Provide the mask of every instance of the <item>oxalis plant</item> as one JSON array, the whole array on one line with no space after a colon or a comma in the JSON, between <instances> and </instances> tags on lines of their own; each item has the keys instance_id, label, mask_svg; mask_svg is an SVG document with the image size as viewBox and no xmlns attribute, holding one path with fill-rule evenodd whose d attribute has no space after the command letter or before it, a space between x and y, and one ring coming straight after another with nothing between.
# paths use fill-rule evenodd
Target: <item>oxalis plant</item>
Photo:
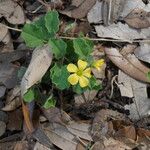
<instances>
[{"instance_id":1,"label":"oxalis plant","mask_svg":"<svg viewBox=\"0 0 150 150\"><path fill-rule=\"evenodd\" d=\"M95 68L99 70L104 63L104 60L102 59L95 61L92 55L94 45L92 41L88 40L88 38L84 37L79 37L72 40L63 40L57 36L57 32L59 31L59 27L60 23L59 19L59 15L57 11L50 11L40 18L40 19L29 24L25 24L23 28L22 34L21 34L27 46L34 48L48 44L50 48L50 50L54 55L52 63L50 68L43 78L46 79L45 81L50 83L52 89L57 89L60 91L66 90L71 91L78 94L81 94L87 90L101 90L101 85L92 73L92 68ZM41 95L39 88L40 85L35 85L29 89L27 93L25 93L23 97L25 102L30 102L35 99L39 99L37 98L42 96ZM53 92L51 92L50 95L44 96L44 101L43 105L45 108L54 107L56 103L55 94L53 97Z\"/></svg>"}]
</instances>

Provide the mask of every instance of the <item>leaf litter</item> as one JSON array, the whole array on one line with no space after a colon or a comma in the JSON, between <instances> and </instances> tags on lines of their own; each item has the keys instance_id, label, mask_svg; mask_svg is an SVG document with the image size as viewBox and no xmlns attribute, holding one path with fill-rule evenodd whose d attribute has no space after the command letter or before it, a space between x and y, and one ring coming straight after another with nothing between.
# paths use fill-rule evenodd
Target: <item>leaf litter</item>
<instances>
[{"instance_id":1,"label":"leaf litter","mask_svg":"<svg viewBox=\"0 0 150 150\"><path fill-rule=\"evenodd\" d=\"M3 45L0 51L0 101L4 105L1 109L6 112L10 118L8 122L3 120L0 129L1 138L5 137L8 138L7 133L21 131L23 125L25 135L30 134L26 139L16 142L15 138L12 140L11 149L37 149L57 149L56 147L66 150L75 149L80 150L86 148L96 150L100 148L106 150L120 149L118 150L132 149L149 148L149 141L146 137L150 136L149 131L149 113L150 105L148 93L149 89L149 81L146 75L149 71L149 49L150 27L150 17L149 13L150 3L146 4L141 0L134 1L126 0L128 1L116 0L95 1L83 0L82 1L74 0L65 2L63 0L44 3L39 0L39 4L32 7L32 2L16 1L8 0L6 1L0 0L0 41ZM35 84L39 83L43 80L43 76L47 71L50 66L53 57L47 45L38 48L33 50L32 58L25 57L30 50L25 45L25 50L18 50L23 42L18 37L16 29L20 28L25 22L31 21L40 14L47 11L48 8L55 8L61 13L62 25L62 29L61 34L69 37L70 35L74 37L82 31L89 38L98 36L98 42L94 44L102 45L98 51L94 50L97 59L105 58L105 64L100 71L92 70L92 73L102 82L103 90L86 92L82 95L78 95L70 97L63 93L63 102L58 102L57 107L48 109L43 108L38 105L34 106L30 105L22 104L23 110L26 115L24 124L22 116L20 107L22 102L21 96ZM71 30L71 34L69 35L70 30L66 32L66 26L64 23L74 19L80 19L75 21L75 25ZM18 79L17 74L20 67L24 66L28 67L21 81ZM44 115L46 118L45 120L37 123L38 119L38 113L33 113L40 110L40 115ZM40 87L42 94L47 92L47 87L45 91ZM28 132L28 125L34 129ZM115 75L119 76L116 80L112 80ZM107 96L112 90L112 97ZM129 114L120 112L121 110L125 113L127 109ZM106 42L100 42L102 38ZM10 142L6 139L5 144ZM115 109L120 106L122 109ZM84 22L87 17L88 22ZM136 41L136 45L131 43ZM70 18L65 17L66 14ZM97 97L101 94L101 98ZM113 98L117 98L115 102ZM140 140L144 137L144 141ZM20 83L21 85L21 93L20 90ZM33 143L28 142L33 140ZM33 120L35 117L37 121ZM130 102L127 100L133 100Z\"/></svg>"}]
</instances>

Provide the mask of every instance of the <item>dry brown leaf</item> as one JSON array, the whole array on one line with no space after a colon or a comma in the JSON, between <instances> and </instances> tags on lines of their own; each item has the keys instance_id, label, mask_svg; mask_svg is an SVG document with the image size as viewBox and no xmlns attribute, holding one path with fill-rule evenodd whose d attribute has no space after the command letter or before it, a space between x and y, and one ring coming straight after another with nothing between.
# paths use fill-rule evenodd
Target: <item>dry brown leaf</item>
<instances>
[{"instance_id":1,"label":"dry brown leaf","mask_svg":"<svg viewBox=\"0 0 150 150\"><path fill-rule=\"evenodd\" d=\"M110 0L105 0L103 1L102 12L102 17L105 25L109 25L113 23L117 20L120 15L122 11L126 1L122 0L112 0L114 1Z\"/></svg>"},{"instance_id":2,"label":"dry brown leaf","mask_svg":"<svg viewBox=\"0 0 150 150\"><path fill-rule=\"evenodd\" d=\"M77 144L77 142L75 140L75 136L68 131L65 127L59 124L52 124L52 126L45 127L44 130L46 134L49 138L51 142L61 149L64 150L76 150Z\"/></svg>"},{"instance_id":3,"label":"dry brown leaf","mask_svg":"<svg viewBox=\"0 0 150 150\"><path fill-rule=\"evenodd\" d=\"M122 56L120 52L119 54L119 51L115 48L105 48L105 52L106 54L113 63L123 71L130 76L136 79L144 82L148 82L148 83L150 82L147 77L146 75L150 70L150 69L143 65L135 56L136 55L130 54ZM130 46L128 47L129 46L125 47L124 48L124 49L128 49L129 47L132 49L134 49L134 46Z\"/></svg>"},{"instance_id":4,"label":"dry brown leaf","mask_svg":"<svg viewBox=\"0 0 150 150\"><path fill-rule=\"evenodd\" d=\"M67 10L67 9L59 12L73 18L78 19L84 18L95 3L97 1L95 0L90 1L92 0L84 0L81 4L81 1L78 1L74 0L71 2L77 6L78 5L80 6L73 8L75 9L69 10ZM75 1L77 2L74 2Z\"/></svg>"},{"instance_id":5,"label":"dry brown leaf","mask_svg":"<svg viewBox=\"0 0 150 150\"><path fill-rule=\"evenodd\" d=\"M26 71L26 72L23 77L21 83L21 92L22 96L26 93L29 88L41 80L44 74L45 74L47 70L50 66L52 59L52 53L51 53L48 45L45 45L45 46L38 48L35 49L32 55L32 58L27 70Z\"/></svg>"},{"instance_id":6,"label":"dry brown leaf","mask_svg":"<svg viewBox=\"0 0 150 150\"><path fill-rule=\"evenodd\" d=\"M14 89L10 90L7 94L6 100L6 104L8 104L12 101L14 100L12 99L16 99L14 98L19 97L21 93L19 92L21 92L20 87L21 86L16 86Z\"/></svg>"},{"instance_id":7,"label":"dry brown leaf","mask_svg":"<svg viewBox=\"0 0 150 150\"><path fill-rule=\"evenodd\" d=\"M90 11L88 13L87 18L90 24L91 23L98 23L102 22L102 13L100 13L100 10L102 10L102 1L96 1L95 5L94 5Z\"/></svg>"},{"instance_id":8,"label":"dry brown leaf","mask_svg":"<svg viewBox=\"0 0 150 150\"><path fill-rule=\"evenodd\" d=\"M150 27L150 11L149 13L145 11L142 9L136 9L134 10L130 13L124 18L125 22L130 26L137 29L146 28Z\"/></svg>"},{"instance_id":9,"label":"dry brown leaf","mask_svg":"<svg viewBox=\"0 0 150 150\"><path fill-rule=\"evenodd\" d=\"M36 142L36 143L33 150L51 150L51 149L43 145L38 142Z\"/></svg>"},{"instance_id":10,"label":"dry brown leaf","mask_svg":"<svg viewBox=\"0 0 150 150\"><path fill-rule=\"evenodd\" d=\"M140 43L140 46L138 47L137 48L134 52L135 56L139 59L145 62L150 63L150 43Z\"/></svg>"},{"instance_id":11,"label":"dry brown leaf","mask_svg":"<svg viewBox=\"0 0 150 150\"><path fill-rule=\"evenodd\" d=\"M4 26L2 26L4 25L0 23L0 41L3 41L5 37L8 32L8 29Z\"/></svg>"},{"instance_id":12,"label":"dry brown leaf","mask_svg":"<svg viewBox=\"0 0 150 150\"><path fill-rule=\"evenodd\" d=\"M4 95L6 90L6 87L4 86L0 86L0 97L1 99Z\"/></svg>"},{"instance_id":13,"label":"dry brown leaf","mask_svg":"<svg viewBox=\"0 0 150 150\"><path fill-rule=\"evenodd\" d=\"M134 120L138 119L142 119L141 118L148 115L149 113L150 103L150 99L148 97L147 88L147 84L140 82L132 78L121 71L119 69L118 80L118 86L121 92L121 95L124 96L129 97L133 99L133 103L126 105L125 104L125 109L127 109L131 112L130 113L129 117Z\"/></svg>"},{"instance_id":14,"label":"dry brown leaf","mask_svg":"<svg viewBox=\"0 0 150 150\"><path fill-rule=\"evenodd\" d=\"M18 3L15 2L11 0L7 0L3 1L0 1L0 17L2 17L2 16L6 18L9 23L14 24L23 24L25 22L25 18L23 10L18 4Z\"/></svg>"},{"instance_id":15,"label":"dry brown leaf","mask_svg":"<svg viewBox=\"0 0 150 150\"><path fill-rule=\"evenodd\" d=\"M23 116L22 111L21 109L18 109L12 112L9 112L8 114L8 118L7 129L11 131L18 131L22 129L23 120Z\"/></svg>"},{"instance_id":16,"label":"dry brown leaf","mask_svg":"<svg viewBox=\"0 0 150 150\"><path fill-rule=\"evenodd\" d=\"M137 132L138 136L141 138L146 137L150 137L150 130L149 129L139 128L138 127Z\"/></svg>"},{"instance_id":17,"label":"dry brown leaf","mask_svg":"<svg viewBox=\"0 0 150 150\"><path fill-rule=\"evenodd\" d=\"M113 120L125 120L125 116L122 114L116 111L111 110L107 109L103 109L101 110L96 114L92 124L92 129L91 131L92 137L94 141L102 140L107 136L110 131L111 130L113 130L109 127L111 127L108 122L108 117L109 119L111 118Z\"/></svg>"},{"instance_id":18,"label":"dry brown leaf","mask_svg":"<svg viewBox=\"0 0 150 150\"><path fill-rule=\"evenodd\" d=\"M1 110L6 111L12 111L19 107L20 105L21 107L21 101L19 97L17 97L13 99L14 100L9 103L5 105L6 106L1 109Z\"/></svg>"},{"instance_id":19,"label":"dry brown leaf","mask_svg":"<svg viewBox=\"0 0 150 150\"><path fill-rule=\"evenodd\" d=\"M133 40L136 39L148 39L146 38L150 36L150 27L145 29L139 30L134 29L129 27L127 24L123 24L119 22L120 23L115 24L111 24L111 25L106 27L102 25L97 25L96 24L95 29L97 33L98 37L105 38L110 38L117 39L125 41L132 43Z\"/></svg>"},{"instance_id":20,"label":"dry brown leaf","mask_svg":"<svg viewBox=\"0 0 150 150\"><path fill-rule=\"evenodd\" d=\"M5 133L6 127L6 126L5 122L1 121L0 122L0 136L1 136Z\"/></svg>"},{"instance_id":21,"label":"dry brown leaf","mask_svg":"<svg viewBox=\"0 0 150 150\"><path fill-rule=\"evenodd\" d=\"M29 146L27 141L18 141L15 146L13 150L29 150Z\"/></svg>"},{"instance_id":22,"label":"dry brown leaf","mask_svg":"<svg viewBox=\"0 0 150 150\"><path fill-rule=\"evenodd\" d=\"M59 109L56 107L55 108L51 108L47 109L42 108L42 110L45 116L49 121L51 123L57 123L63 125L64 125L71 120L70 116L63 111Z\"/></svg>"},{"instance_id":23,"label":"dry brown leaf","mask_svg":"<svg viewBox=\"0 0 150 150\"><path fill-rule=\"evenodd\" d=\"M89 133L91 125L86 123L70 122L68 126L67 124L67 129L72 133L74 134L72 135L76 135L76 136L89 141L92 141L92 138L90 134Z\"/></svg>"}]
</instances>

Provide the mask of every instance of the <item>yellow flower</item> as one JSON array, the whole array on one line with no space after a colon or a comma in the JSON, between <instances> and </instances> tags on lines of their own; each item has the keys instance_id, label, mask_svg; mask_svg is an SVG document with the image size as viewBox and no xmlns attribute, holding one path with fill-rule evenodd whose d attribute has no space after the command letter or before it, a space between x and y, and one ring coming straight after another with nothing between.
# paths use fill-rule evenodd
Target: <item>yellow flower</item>
<instances>
[{"instance_id":1,"label":"yellow flower","mask_svg":"<svg viewBox=\"0 0 150 150\"><path fill-rule=\"evenodd\" d=\"M93 63L93 65L96 69L101 70L99 69L103 66L104 62L104 59L100 59L96 61Z\"/></svg>"},{"instance_id":2,"label":"yellow flower","mask_svg":"<svg viewBox=\"0 0 150 150\"><path fill-rule=\"evenodd\" d=\"M86 61L78 60L77 65L77 66L73 64L72 63L67 66L67 68L68 72L72 73L74 74L71 74L68 78L68 82L72 85L76 85L79 81L79 83L82 88L88 86L89 82L89 79L87 78L91 78L91 69L90 67L86 68L87 67L87 63Z\"/></svg>"}]
</instances>

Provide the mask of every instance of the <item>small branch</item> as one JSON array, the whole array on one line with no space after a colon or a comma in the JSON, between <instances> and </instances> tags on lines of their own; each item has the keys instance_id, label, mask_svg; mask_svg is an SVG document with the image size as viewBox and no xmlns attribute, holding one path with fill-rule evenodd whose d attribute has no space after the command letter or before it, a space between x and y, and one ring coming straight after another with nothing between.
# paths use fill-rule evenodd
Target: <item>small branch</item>
<instances>
[{"instance_id":1,"label":"small branch","mask_svg":"<svg viewBox=\"0 0 150 150\"><path fill-rule=\"evenodd\" d=\"M137 40L129 41L131 40L126 40L114 39L100 38L90 38L88 37L89 40L94 41L104 41L117 42L122 42L135 43L139 42L146 43L150 42L150 39ZM75 37L68 37L62 36L58 36L59 38L64 39L69 39L72 40L77 38Z\"/></svg>"},{"instance_id":2,"label":"small branch","mask_svg":"<svg viewBox=\"0 0 150 150\"><path fill-rule=\"evenodd\" d=\"M2 24L2 26L6 27L8 29L20 32L22 32L22 30L20 29L10 27L6 25Z\"/></svg>"}]
</instances>

